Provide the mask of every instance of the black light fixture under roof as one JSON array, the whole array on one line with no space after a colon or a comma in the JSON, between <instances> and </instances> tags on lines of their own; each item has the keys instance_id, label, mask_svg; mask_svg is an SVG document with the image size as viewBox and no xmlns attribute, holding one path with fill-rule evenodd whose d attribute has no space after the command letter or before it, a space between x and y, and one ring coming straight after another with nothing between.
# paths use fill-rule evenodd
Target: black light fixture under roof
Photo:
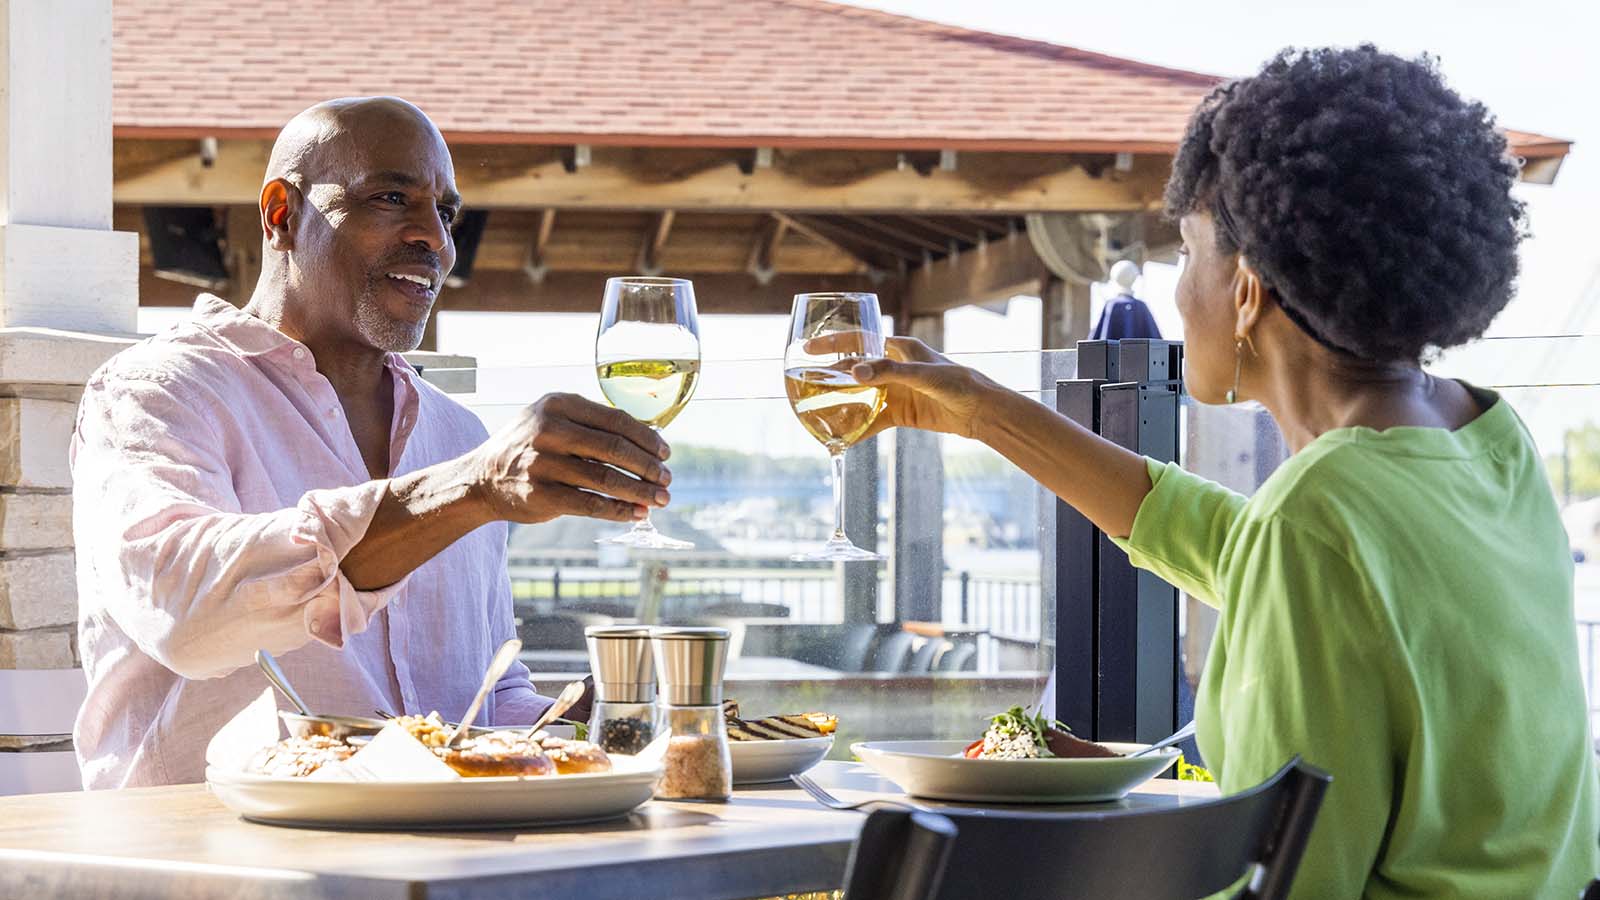
<instances>
[{"instance_id":1,"label":"black light fixture under roof","mask_svg":"<svg viewBox=\"0 0 1600 900\"><path fill-rule=\"evenodd\" d=\"M456 258L455 265L445 279L446 286L453 288L463 287L470 278L480 241L486 227L489 214L487 210L463 210L453 225L452 232L456 248Z\"/></svg>"},{"instance_id":2,"label":"black light fixture under roof","mask_svg":"<svg viewBox=\"0 0 1600 900\"><path fill-rule=\"evenodd\" d=\"M210 207L171 207L145 206L143 210L146 231L149 241L154 273L158 277L210 290L221 290L229 284L229 273L224 261L221 243L222 236L214 210Z\"/></svg>"}]
</instances>

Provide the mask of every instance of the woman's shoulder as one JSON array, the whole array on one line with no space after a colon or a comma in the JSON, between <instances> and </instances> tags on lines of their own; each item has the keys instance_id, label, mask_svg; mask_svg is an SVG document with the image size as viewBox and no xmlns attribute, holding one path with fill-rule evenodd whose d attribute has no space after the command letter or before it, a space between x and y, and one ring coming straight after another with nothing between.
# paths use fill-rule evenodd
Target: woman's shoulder
<instances>
[{"instance_id":1,"label":"woman's shoulder","mask_svg":"<svg viewBox=\"0 0 1600 900\"><path fill-rule=\"evenodd\" d=\"M1339 544L1352 535L1367 539L1388 529L1427 529L1431 523L1457 520L1463 515L1486 513L1506 497L1550 492L1538 455L1524 426L1503 399L1495 398L1477 419L1458 429L1403 427L1380 431L1364 428L1345 428L1324 435L1285 461L1256 491L1245 511L1248 519L1274 519Z\"/></svg>"}]
</instances>

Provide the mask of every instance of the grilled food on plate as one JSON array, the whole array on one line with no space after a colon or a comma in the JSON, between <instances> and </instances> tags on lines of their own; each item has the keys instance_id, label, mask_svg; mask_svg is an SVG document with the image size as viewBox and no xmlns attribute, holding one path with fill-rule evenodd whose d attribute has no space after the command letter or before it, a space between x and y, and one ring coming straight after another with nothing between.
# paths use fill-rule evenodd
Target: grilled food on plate
<instances>
[{"instance_id":1,"label":"grilled food on plate","mask_svg":"<svg viewBox=\"0 0 1600 900\"><path fill-rule=\"evenodd\" d=\"M837 728L838 721L835 715L819 712L774 716L758 719L740 719L738 701L728 700L722 704L729 738L733 741L758 741L819 738L832 735Z\"/></svg>"}]
</instances>

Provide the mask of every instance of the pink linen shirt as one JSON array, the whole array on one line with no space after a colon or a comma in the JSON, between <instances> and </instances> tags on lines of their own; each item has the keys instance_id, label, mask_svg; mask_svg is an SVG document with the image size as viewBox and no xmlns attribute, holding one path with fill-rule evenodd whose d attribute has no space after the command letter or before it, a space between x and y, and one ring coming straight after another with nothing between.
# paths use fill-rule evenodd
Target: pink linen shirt
<instances>
[{"instance_id":1,"label":"pink linen shirt","mask_svg":"<svg viewBox=\"0 0 1600 900\"><path fill-rule=\"evenodd\" d=\"M363 537L387 486L371 479L334 390L305 346L215 296L199 296L192 320L116 355L86 385L71 449L80 618L78 637L89 689L73 733L86 788L126 787L203 781L205 747L214 732L268 685L252 659L258 647L274 653L294 686L314 711L369 716L375 708L413 714L437 710L450 719L463 715L497 646L516 634L506 560L507 526L497 522L470 532L396 584L376 591L358 591L339 570L341 558ZM391 477L462 455L487 438L482 422L391 354L385 361L395 389L389 473ZM519 662L498 683L478 721L527 725L547 706Z\"/></svg>"}]
</instances>

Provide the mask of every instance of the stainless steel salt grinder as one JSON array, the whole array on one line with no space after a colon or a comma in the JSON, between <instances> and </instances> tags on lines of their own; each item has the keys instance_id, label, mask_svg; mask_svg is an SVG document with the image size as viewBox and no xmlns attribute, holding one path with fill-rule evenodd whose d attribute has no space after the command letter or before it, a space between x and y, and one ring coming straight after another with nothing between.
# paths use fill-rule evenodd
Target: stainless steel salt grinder
<instances>
[{"instance_id":1,"label":"stainless steel salt grinder","mask_svg":"<svg viewBox=\"0 0 1600 900\"><path fill-rule=\"evenodd\" d=\"M643 626L592 626L584 630L591 667L595 680L596 700L615 703L651 703L656 695L651 629Z\"/></svg>"},{"instance_id":2,"label":"stainless steel salt grinder","mask_svg":"<svg viewBox=\"0 0 1600 900\"><path fill-rule=\"evenodd\" d=\"M723 682L730 633L727 629L703 627L660 627L650 630L661 701L668 706L720 706L723 698Z\"/></svg>"}]
</instances>

